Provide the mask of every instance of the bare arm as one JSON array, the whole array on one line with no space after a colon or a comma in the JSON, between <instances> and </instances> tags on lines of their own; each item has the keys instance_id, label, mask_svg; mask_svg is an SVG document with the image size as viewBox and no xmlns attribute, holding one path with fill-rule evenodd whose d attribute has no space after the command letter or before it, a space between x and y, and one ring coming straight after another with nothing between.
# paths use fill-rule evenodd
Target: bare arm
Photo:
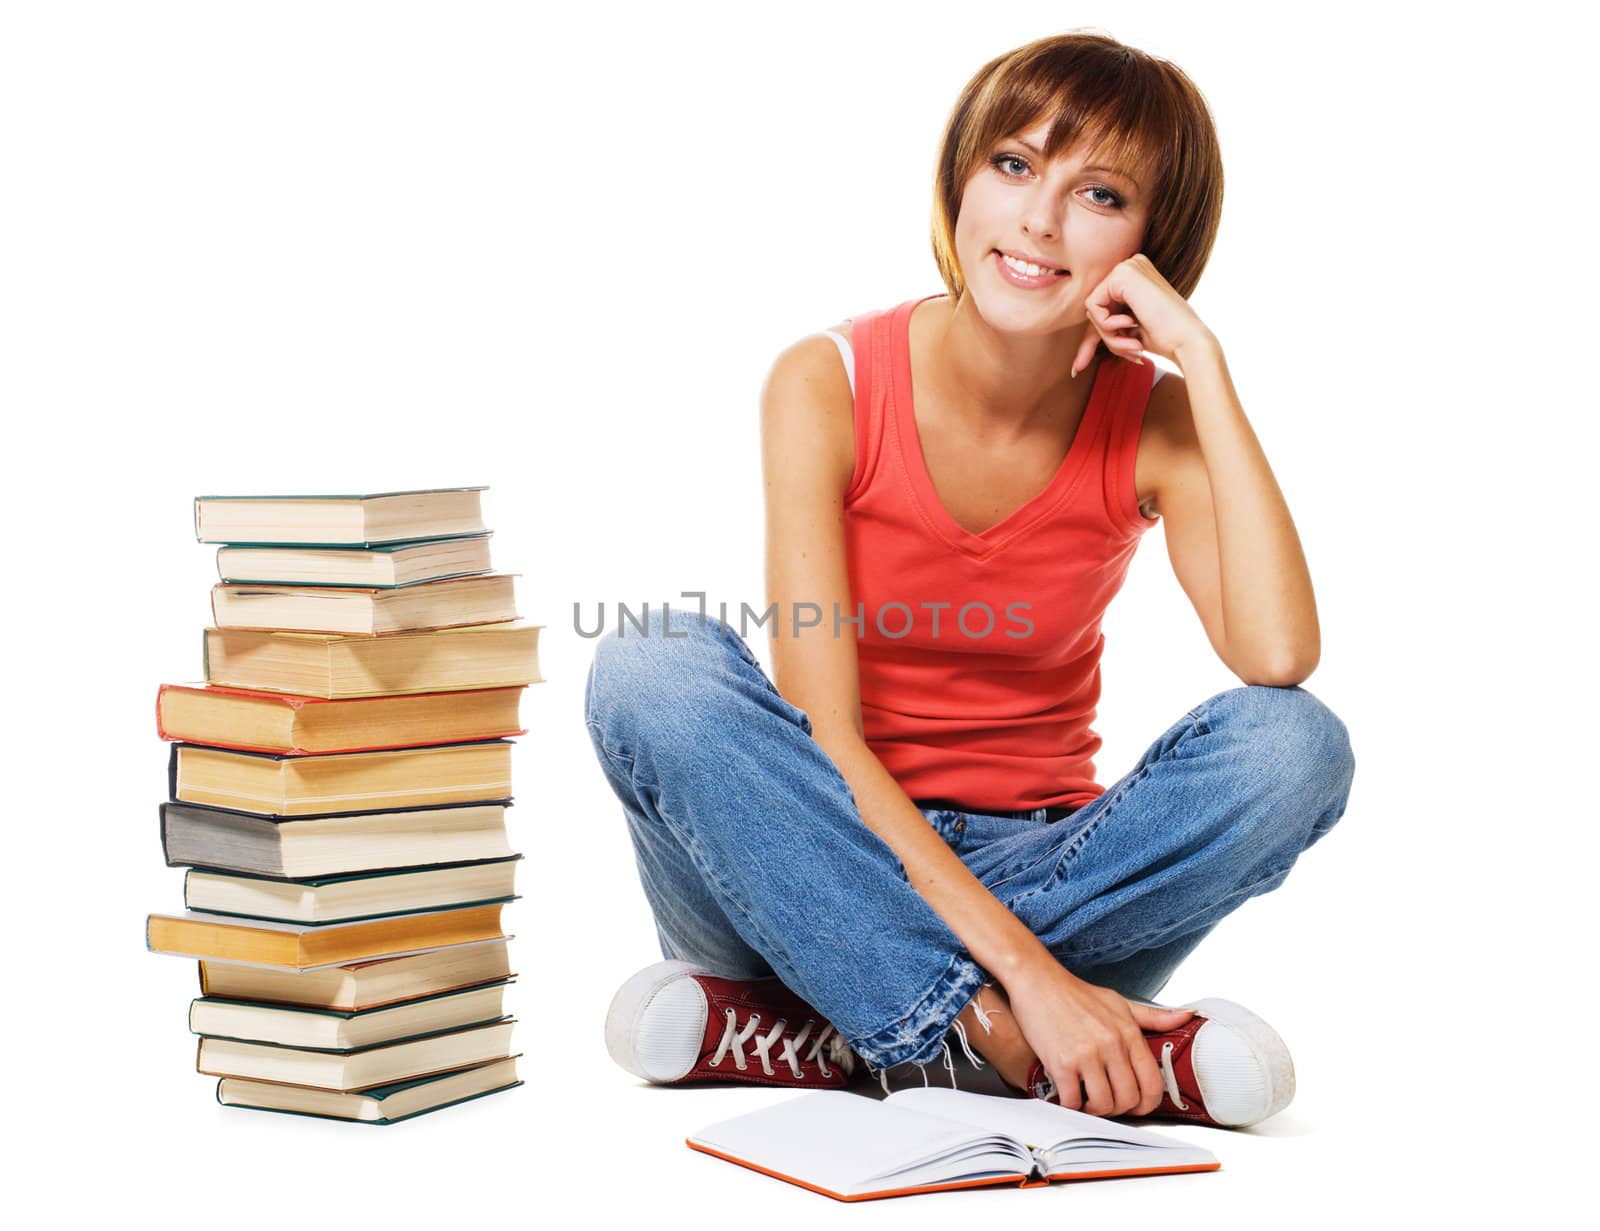
<instances>
[{"instance_id":1,"label":"bare arm","mask_svg":"<svg viewBox=\"0 0 1600 1231\"><path fill-rule=\"evenodd\" d=\"M1303 682L1315 669L1320 653L1320 631L1308 567L1288 507L1236 394L1222 352L1212 339L1204 338L1189 352L1177 355L1186 377L1167 376L1154 389L1146 419L1157 458L1157 508L1164 520L1167 546L1174 573L1193 605L1219 658L1245 683L1288 686Z\"/></svg>"}]
</instances>

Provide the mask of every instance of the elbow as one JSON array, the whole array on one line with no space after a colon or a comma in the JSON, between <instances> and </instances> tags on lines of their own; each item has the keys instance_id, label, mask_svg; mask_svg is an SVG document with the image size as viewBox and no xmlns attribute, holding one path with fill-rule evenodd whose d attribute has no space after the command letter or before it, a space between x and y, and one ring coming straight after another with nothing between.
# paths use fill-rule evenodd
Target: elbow
<instances>
[{"instance_id":1,"label":"elbow","mask_svg":"<svg viewBox=\"0 0 1600 1231\"><path fill-rule=\"evenodd\" d=\"M1319 660L1319 652L1314 648L1306 651L1285 653L1268 658L1246 670L1236 672L1245 684L1285 688L1294 687L1303 683L1315 670Z\"/></svg>"}]
</instances>

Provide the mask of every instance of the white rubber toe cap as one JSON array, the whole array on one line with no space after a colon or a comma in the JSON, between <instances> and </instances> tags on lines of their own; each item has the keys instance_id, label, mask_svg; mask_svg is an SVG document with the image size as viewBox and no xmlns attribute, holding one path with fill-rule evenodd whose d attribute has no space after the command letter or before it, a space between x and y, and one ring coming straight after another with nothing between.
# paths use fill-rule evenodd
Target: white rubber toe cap
<instances>
[{"instance_id":1,"label":"white rubber toe cap","mask_svg":"<svg viewBox=\"0 0 1600 1231\"><path fill-rule=\"evenodd\" d=\"M1191 1057L1203 1104L1213 1120L1232 1127L1242 1127L1259 1122L1284 1109L1295 1095L1295 1077L1292 1059L1283 1039L1264 1020L1232 1001L1207 998L1188 1005L1208 1020L1196 1034Z\"/></svg>"},{"instance_id":2,"label":"white rubber toe cap","mask_svg":"<svg viewBox=\"0 0 1600 1231\"><path fill-rule=\"evenodd\" d=\"M646 967L627 980L616 993L606 1014L605 1033L607 1049L615 1062L630 1073L652 1083L669 1083L684 1077L694 1066L704 1041L708 1010L705 992L690 975L705 972L690 962L668 960Z\"/></svg>"}]
</instances>

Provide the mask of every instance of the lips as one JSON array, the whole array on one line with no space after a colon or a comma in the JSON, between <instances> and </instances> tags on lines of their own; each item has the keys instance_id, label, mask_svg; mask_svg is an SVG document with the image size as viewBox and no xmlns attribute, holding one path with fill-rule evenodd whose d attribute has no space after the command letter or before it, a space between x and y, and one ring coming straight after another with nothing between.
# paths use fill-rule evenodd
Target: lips
<instances>
[{"instance_id":1,"label":"lips","mask_svg":"<svg viewBox=\"0 0 1600 1231\"><path fill-rule=\"evenodd\" d=\"M1039 289L1053 286L1065 280L1071 274L1064 272L1058 272L1047 267L1037 275L1018 269L1007 257L1011 255L995 249L992 259L1002 279L1015 286L1026 289Z\"/></svg>"}]
</instances>

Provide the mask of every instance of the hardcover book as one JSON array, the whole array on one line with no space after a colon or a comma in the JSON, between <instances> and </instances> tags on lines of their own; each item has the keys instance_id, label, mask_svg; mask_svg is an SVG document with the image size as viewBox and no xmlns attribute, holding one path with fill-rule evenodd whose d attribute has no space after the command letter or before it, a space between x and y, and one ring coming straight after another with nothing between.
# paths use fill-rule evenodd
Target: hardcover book
<instances>
[{"instance_id":1,"label":"hardcover book","mask_svg":"<svg viewBox=\"0 0 1600 1231\"><path fill-rule=\"evenodd\" d=\"M220 583L212 589L213 620L216 627L311 632L365 636L489 623L504 623L516 620L513 574L486 575L448 579L399 588L273 585Z\"/></svg>"},{"instance_id":2,"label":"hardcover book","mask_svg":"<svg viewBox=\"0 0 1600 1231\"><path fill-rule=\"evenodd\" d=\"M353 495L202 496L195 499L194 512L197 539L207 543L337 546L358 546L483 534L481 486Z\"/></svg>"},{"instance_id":3,"label":"hardcover book","mask_svg":"<svg viewBox=\"0 0 1600 1231\"><path fill-rule=\"evenodd\" d=\"M327 878L288 880L253 877L233 872L192 869L186 873L184 887L185 906L191 911L241 916L258 919L319 924L345 922L436 909L513 900L518 855L499 860L428 868L404 868Z\"/></svg>"},{"instance_id":4,"label":"hardcover book","mask_svg":"<svg viewBox=\"0 0 1600 1231\"><path fill-rule=\"evenodd\" d=\"M197 1050L197 1072L220 1077L236 1077L345 1092L359 1091L509 1057L514 1019L414 1040L376 1046L349 1053L333 1053L201 1037Z\"/></svg>"},{"instance_id":5,"label":"hardcover book","mask_svg":"<svg viewBox=\"0 0 1600 1231\"><path fill-rule=\"evenodd\" d=\"M444 807L290 817L279 814L256 814L171 801L160 806L161 842L168 866L194 866L271 878L296 880L426 865L457 864L512 856L504 815L509 799Z\"/></svg>"},{"instance_id":6,"label":"hardcover book","mask_svg":"<svg viewBox=\"0 0 1600 1231\"><path fill-rule=\"evenodd\" d=\"M502 937L500 903L348 923L320 925L283 923L190 912L180 916L152 915L147 920L146 943L153 952L298 970L335 966L383 956L396 956Z\"/></svg>"},{"instance_id":7,"label":"hardcover book","mask_svg":"<svg viewBox=\"0 0 1600 1231\"><path fill-rule=\"evenodd\" d=\"M841 1090L819 1091L706 1127L686 1140L689 1147L845 1202L993 1185L1041 1186L1055 1181L1217 1170L1220 1165L1211 1152L1183 1141L1032 1098L1014 1098L931 1087L912 1087L879 1100Z\"/></svg>"},{"instance_id":8,"label":"hardcover book","mask_svg":"<svg viewBox=\"0 0 1600 1231\"><path fill-rule=\"evenodd\" d=\"M190 1005L189 1025L193 1034L311 1050L345 1053L380 1044L406 1040L503 1020L505 982L471 989L415 999L397 1005L360 1012L346 1012L209 998L196 998Z\"/></svg>"},{"instance_id":9,"label":"hardcover book","mask_svg":"<svg viewBox=\"0 0 1600 1231\"><path fill-rule=\"evenodd\" d=\"M507 940L496 938L413 955L370 960L315 970L284 970L204 960L197 963L202 996L357 1012L406 1002L418 998L506 980L512 977Z\"/></svg>"},{"instance_id":10,"label":"hardcover book","mask_svg":"<svg viewBox=\"0 0 1600 1231\"><path fill-rule=\"evenodd\" d=\"M217 1100L226 1106L299 1114L379 1125L393 1124L412 1117L522 1085L516 1074L516 1057L509 1057L461 1070L373 1088L353 1094L237 1078L222 1078L217 1085Z\"/></svg>"},{"instance_id":11,"label":"hardcover book","mask_svg":"<svg viewBox=\"0 0 1600 1231\"><path fill-rule=\"evenodd\" d=\"M352 586L395 588L446 578L489 572L491 567L488 533L460 538L380 545L368 548L220 547L217 553L218 578L227 583Z\"/></svg>"},{"instance_id":12,"label":"hardcover book","mask_svg":"<svg viewBox=\"0 0 1600 1231\"><path fill-rule=\"evenodd\" d=\"M298 756L244 751L175 743L168 768L171 798L187 802L275 816L305 816L355 810L391 810L507 798L511 788L511 744L505 740L496 740L383 751Z\"/></svg>"},{"instance_id":13,"label":"hardcover book","mask_svg":"<svg viewBox=\"0 0 1600 1231\"><path fill-rule=\"evenodd\" d=\"M205 676L210 684L315 697L336 698L494 688L541 682L537 641L542 626L516 622L368 636L209 628L204 633Z\"/></svg>"},{"instance_id":14,"label":"hardcover book","mask_svg":"<svg viewBox=\"0 0 1600 1231\"><path fill-rule=\"evenodd\" d=\"M524 733L518 715L522 687L380 696L338 700L197 684L162 684L157 699L158 733L162 739L251 751L299 755L365 751L495 739Z\"/></svg>"}]
</instances>

